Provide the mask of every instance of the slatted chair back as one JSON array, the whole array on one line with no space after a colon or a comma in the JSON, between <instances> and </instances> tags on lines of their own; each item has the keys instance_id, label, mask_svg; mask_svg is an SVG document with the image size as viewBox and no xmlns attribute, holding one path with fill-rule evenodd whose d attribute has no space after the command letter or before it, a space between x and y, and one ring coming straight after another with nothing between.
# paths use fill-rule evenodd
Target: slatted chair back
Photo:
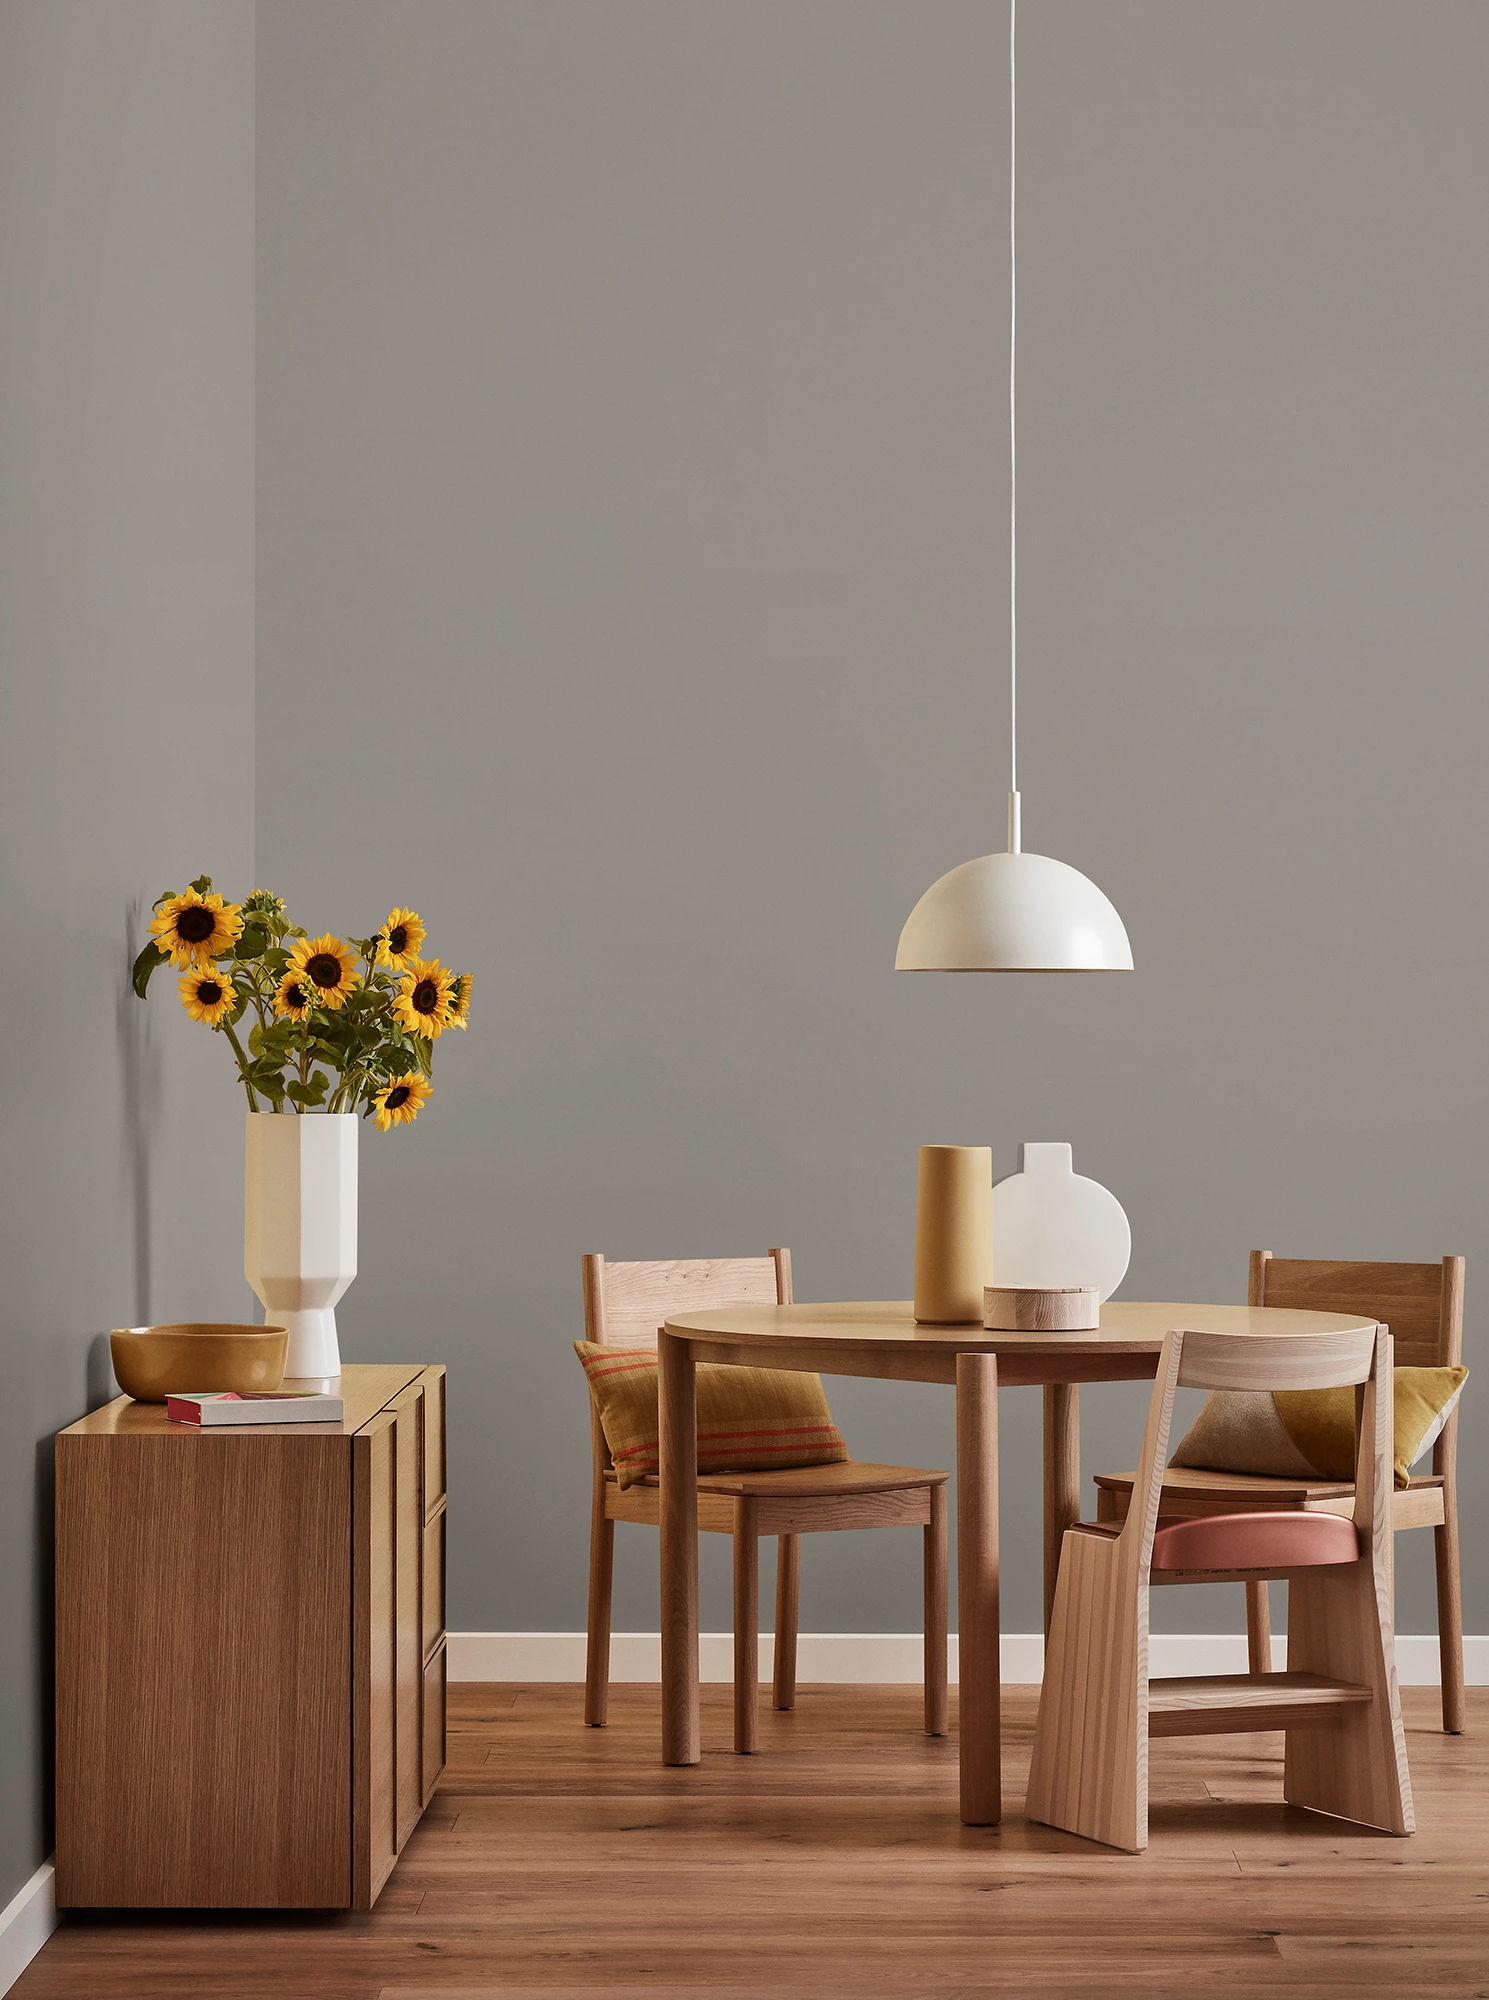
<instances>
[{"instance_id":1,"label":"slatted chair back","mask_svg":"<svg viewBox=\"0 0 1489 2000\"><path fill-rule=\"evenodd\" d=\"M1392 1336L1380 1324L1354 1333L1256 1336L1199 1331L1173 1331L1166 1337L1158 1366L1129 1510L1118 1540L1136 1553L1140 1576L1147 1579L1158 1520L1175 1392L1178 1387L1256 1391L1334 1388L1355 1385L1355 1526L1362 1531L1362 1554L1368 1551L1376 1538L1389 1535L1389 1506L1393 1485L1394 1406Z\"/></svg>"},{"instance_id":2,"label":"slatted chair back","mask_svg":"<svg viewBox=\"0 0 1489 2000\"><path fill-rule=\"evenodd\" d=\"M1282 1307L1367 1315L1386 1325L1393 1336L1395 1366L1453 1366L1461 1362L1465 1259L1451 1255L1434 1264L1421 1264L1276 1258L1266 1251L1251 1252L1248 1302L1253 1306Z\"/></svg>"},{"instance_id":3,"label":"slatted chair back","mask_svg":"<svg viewBox=\"0 0 1489 2000\"><path fill-rule=\"evenodd\" d=\"M586 1339L593 1343L630 1348L655 1349L659 1327L671 1316L744 1304L792 1304L791 1252L777 1247L763 1257L611 1263L596 1253L583 1257Z\"/></svg>"}]
</instances>

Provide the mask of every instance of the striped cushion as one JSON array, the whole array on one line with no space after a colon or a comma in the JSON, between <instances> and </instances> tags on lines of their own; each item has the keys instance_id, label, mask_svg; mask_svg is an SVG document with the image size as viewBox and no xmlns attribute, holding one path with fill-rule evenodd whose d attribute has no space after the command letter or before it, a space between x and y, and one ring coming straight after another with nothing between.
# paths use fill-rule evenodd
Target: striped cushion
<instances>
[{"instance_id":1,"label":"striped cushion","mask_svg":"<svg viewBox=\"0 0 1489 2000\"><path fill-rule=\"evenodd\" d=\"M699 1473L789 1468L848 1462L850 1454L834 1423L818 1375L702 1364L697 1369L697 1464ZM575 1341L575 1349L585 1370L621 1488L658 1471L658 1366L655 1352Z\"/></svg>"}]
</instances>

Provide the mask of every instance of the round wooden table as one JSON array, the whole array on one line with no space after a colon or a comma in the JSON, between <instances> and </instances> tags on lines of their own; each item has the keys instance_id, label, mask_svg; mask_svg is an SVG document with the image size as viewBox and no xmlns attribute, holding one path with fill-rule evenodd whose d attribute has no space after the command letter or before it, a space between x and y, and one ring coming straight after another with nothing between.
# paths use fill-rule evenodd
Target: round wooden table
<instances>
[{"instance_id":1,"label":"round wooden table","mask_svg":"<svg viewBox=\"0 0 1489 2000\"><path fill-rule=\"evenodd\" d=\"M908 1301L728 1307L669 1319L659 1333L663 1758L668 1765L694 1764L700 1760L695 1367L703 1362L954 1385L957 1399L960 1816L967 1825L994 1824L1001 1818L997 1388L1044 1384L1044 1540L1046 1624L1064 1531L1080 1514L1078 1384L1153 1377L1164 1336L1175 1329L1277 1335L1357 1332L1377 1322L1352 1315L1242 1306L1111 1301L1102 1308L1100 1328L1087 1332L990 1332L975 1326L919 1326Z\"/></svg>"}]
</instances>

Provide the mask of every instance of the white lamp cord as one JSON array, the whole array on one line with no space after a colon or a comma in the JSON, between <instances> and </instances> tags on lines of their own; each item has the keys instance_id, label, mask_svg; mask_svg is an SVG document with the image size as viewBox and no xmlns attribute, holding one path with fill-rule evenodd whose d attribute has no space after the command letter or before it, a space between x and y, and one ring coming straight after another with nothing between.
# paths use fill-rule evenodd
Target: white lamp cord
<instances>
[{"instance_id":1,"label":"white lamp cord","mask_svg":"<svg viewBox=\"0 0 1489 2000\"><path fill-rule=\"evenodd\" d=\"M1016 377L1017 298L1016 291L1016 0L1009 0L1010 199L1009 220L1010 295L1009 425L1010 501L1010 778L1008 808L1008 852L1021 852L1020 806L1017 773L1017 528Z\"/></svg>"}]
</instances>

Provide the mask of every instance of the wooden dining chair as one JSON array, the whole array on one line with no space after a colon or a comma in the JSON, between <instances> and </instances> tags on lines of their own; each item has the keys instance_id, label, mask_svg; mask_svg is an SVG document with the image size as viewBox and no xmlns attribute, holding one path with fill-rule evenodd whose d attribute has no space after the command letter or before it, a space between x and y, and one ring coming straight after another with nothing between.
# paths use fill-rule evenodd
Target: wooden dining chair
<instances>
[{"instance_id":1,"label":"wooden dining chair","mask_svg":"<svg viewBox=\"0 0 1489 2000\"><path fill-rule=\"evenodd\" d=\"M913 1525L924 1529L924 1728L929 1736L945 1735L947 1724L947 1472L851 1461L803 1468L699 1475L698 1528L734 1537L734 1732L736 1752L757 1750L758 1654L758 1543L763 1535L778 1537L773 1706L784 1711L795 1706L800 1534L807 1532ZM654 1349L661 1324L671 1316L741 1304L791 1304L791 1252L776 1248L760 1259L610 1263L596 1253L582 1258L586 1340L621 1347ZM659 1526L658 1478L650 1476L621 1490L592 1399L593 1478L585 1716L590 1727L606 1724L608 1698L614 1527L619 1520Z\"/></svg>"},{"instance_id":2,"label":"wooden dining chair","mask_svg":"<svg viewBox=\"0 0 1489 2000\"><path fill-rule=\"evenodd\" d=\"M1285 1730L1284 1796L1289 1803L1403 1835L1415 1830L1395 1665L1390 1603L1390 1506L1394 1469L1391 1335L1380 1326L1354 1333L1283 1336L1173 1332L1163 1345L1129 1509L1123 1523L1080 1523L1064 1535L1027 1797L1027 1817L1136 1853L1148 1845L1148 1746L1150 1737ZM1294 1510L1164 1518L1165 1457L1176 1386L1254 1390L1327 1388L1355 1383L1355 1480L1350 1514ZM1284 1580L1289 1582L1289 1671L1153 1680L1148 1673L1149 1597L1153 1584Z\"/></svg>"},{"instance_id":3,"label":"wooden dining chair","mask_svg":"<svg viewBox=\"0 0 1489 2000\"><path fill-rule=\"evenodd\" d=\"M1250 1260L1248 1304L1367 1315L1388 1326L1393 1336L1397 1366L1454 1367L1461 1362L1465 1259L1451 1255L1434 1264L1278 1259L1266 1251L1253 1251ZM1455 1407L1434 1446L1431 1473L1412 1476L1407 1488L1393 1494L1393 1524L1396 1532L1431 1526L1434 1530L1443 1730L1458 1734L1464 1727L1464 1671L1456 1477L1458 1415ZM1163 1513L1203 1514L1264 1508L1347 1515L1353 1510L1354 1492L1349 1482L1252 1476L1170 1466L1164 1473ZM1256 1581L1246 1587L1249 1658L1253 1670L1266 1671L1272 1655L1267 1587ZM1127 1510L1132 1474L1096 1476L1098 1520L1121 1519Z\"/></svg>"}]
</instances>

